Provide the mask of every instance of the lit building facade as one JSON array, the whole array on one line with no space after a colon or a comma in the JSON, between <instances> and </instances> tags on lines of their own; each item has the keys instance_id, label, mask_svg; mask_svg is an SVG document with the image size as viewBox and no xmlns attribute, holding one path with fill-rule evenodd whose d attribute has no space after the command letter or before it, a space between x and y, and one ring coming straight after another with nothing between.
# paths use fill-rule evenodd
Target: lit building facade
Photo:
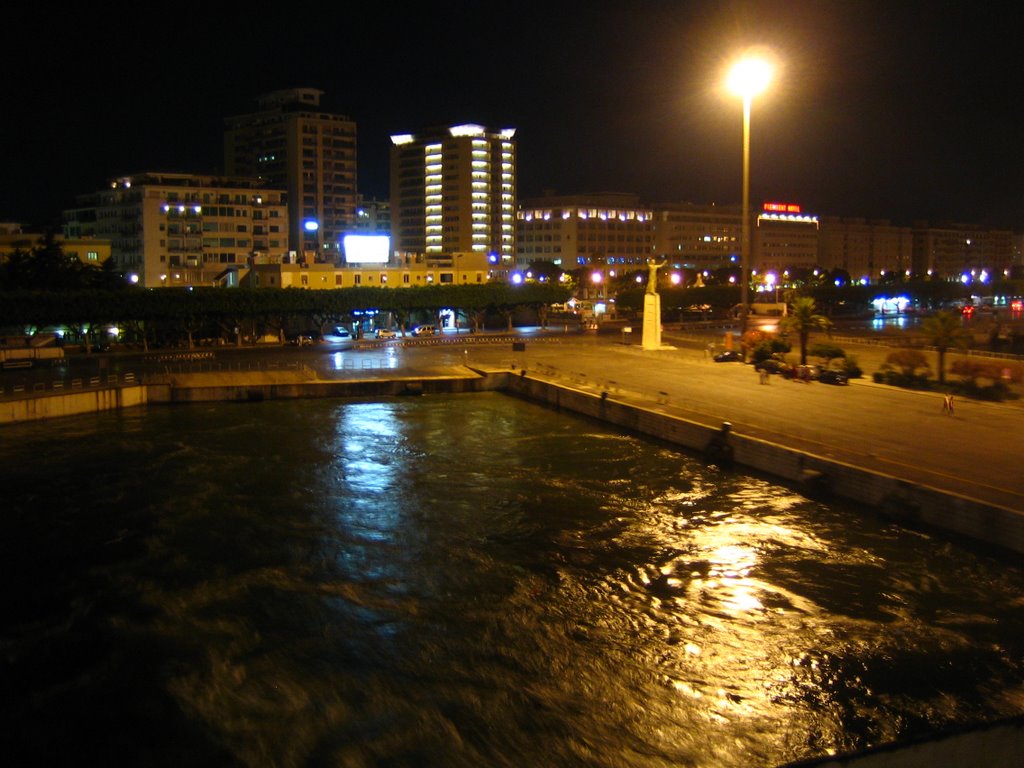
<instances>
[{"instance_id":1,"label":"lit building facade","mask_svg":"<svg viewBox=\"0 0 1024 768\"><path fill-rule=\"evenodd\" d=\"M819 227L818 217L802 212L799 205L784 203L765 203L762 210L758 215L752 237L751 264L753 271L760 273L769 272L778 274L795 269L812 269L816 266L818 257Z\"/></svg>"},{"instance_id":2,"label":"lit building facade","mask_svg":"<svg viewBox=\"0 0 1024 768\"><path fill-rule=\"evenodd\" d=\"M259 180L183 174L146 173L115 179L108 189L78 197L78 207L63 212L69 237L88 236L109 242L115 265L130 281L149 287L216 285L225 271L261 258L287 260L288 210L284 191L264 188Z\"/></svg>"},{"instance_id":3,"label":"lit building facade","mask_svg":"<svg viewBox=\"0 0 1024 768\"><path fill-rule=\"evenodd\" d=\"M875 283L887 274L896 273L906 277L913 268L913 230L909 227L894 226L887 220L872 221L856 218L822 217L820 222L818 266L826 270L844 270L856 281L867 280Z\"/></svg>"},{"instance_id":4,"label":"lit building facade","mask_svg":"<svg viewBox=\"0 0 1024 768\"><path fill-rule=\"evenodd\" d=\"M551 261L567 272L585 266L644 265L654 250L653 213L651 208L640 204L638 195L607 193L590 195L545 196L522 201L517 216L517 241L516 264L521 269L536 261Z\"/></svg>"},{"instance_id":5,"label":"lit building facade","mask_svg":"<svg viewBox=\"0 0 1024 768\"><path fill-rule=\"evenodd\" d=\"M686 203L661 203L654 206L654 251L659 258L667 258L670 262L683 268L701 271L739 265L742 233L742 210L740 206L697 205Z\"/></svg>"},{"instance_id":6,"label":"lit building facade","mask_svg":"<svg viewBox=\"0 0 1024 768\"><path fill-rule=\"evenodd\" d=\"M992 230L977 226L962 224L952 224L940 226L929 226L923 223L916 223L913 229L913 270L916 275L933 274L945 279L961 279L966 282L978 279L986 280L1010 275L1014 263L1016 240L1014 234L1008 230Z\"/></svg>"},{"instance_id":7,"label":"lit building facade","mask_svg":"<svg viewBox=\"0 0 1024 768\"><path fill-rule=\"evenodd\" d=\"M287 191L289 225L289 248L302 259L310 255L318 262L338 262L343 235L354 225L357 205L357 132L355 122L346 116L328 113L319 108L323 91L307 88L299 88L270 93L258 99L259 111L225 119L224 148L226 174L259 178L269 187Z\"/></svg>"},{"instance_id":8,"label":"lit building facade","mask_svg":"<svg viewBox=\"0 0 1024 768\"><path fill-rule=\"evenodd\" d=\"M258 288L280 288L333 289L359 287L404 288L433 285L462 285L487 283L495 274L488 254L481 252L469 252L431 257L420 254L412 255L394 254L387 262L358 264L342 266L323 263L259 260L252 264L251 269L239 271L241 285Z\"/></svg>"},{"instance_id":9,"label":"lit building facade","mask_svg":"<svg viewBox=\"0 0 1024 768\"><path fill-rule=\"evenodd\" d=\"M398 253L418 254L433 258L456 253L478 253L488 255L495 264L511 266L515 253L515 220L517 185L517 153L514 129L492 131L478 125L469 124L411 134L393 135L390 160L390 196L393 246Z\"/></svg>"}]
</instances>

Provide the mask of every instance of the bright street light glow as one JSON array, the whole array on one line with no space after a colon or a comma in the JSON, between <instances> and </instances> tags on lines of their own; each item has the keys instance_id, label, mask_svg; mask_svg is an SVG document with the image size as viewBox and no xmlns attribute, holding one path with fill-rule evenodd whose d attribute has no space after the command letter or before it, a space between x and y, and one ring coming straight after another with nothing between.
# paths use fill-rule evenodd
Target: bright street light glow
<instances>
[{"instance_id":1,"label":"bright street light glow","mask_svg":"<svg viewBox=\"0 0 1024 768\"><path fill-rule=\"evenodd\" d=\"M750 256L751 244L749 203L750 125L750 117L753 97L765 89L772 77L772 67L765 59L751 55L747 55L733 66L727 78L726 86L736 94L742 97L743 107L743 163L741 265L740 286L741 290L740 317L740 338L744 337L747 330L749 309L748 298L750 275Z\"/></svg>"},{"instance_id":2,"label":"bright street light glow","mask_svg":"<svg viewBox=\"0 0 1024 768\"><path fill-rule=\"evenodd\" d=\"M772 74L772 67L767 61L757 58L744 58L735 64L730 71L727 80L727 87L735 94L747 99L761 93L767 86L771 80Z\"/></svg>"}]
</instances>

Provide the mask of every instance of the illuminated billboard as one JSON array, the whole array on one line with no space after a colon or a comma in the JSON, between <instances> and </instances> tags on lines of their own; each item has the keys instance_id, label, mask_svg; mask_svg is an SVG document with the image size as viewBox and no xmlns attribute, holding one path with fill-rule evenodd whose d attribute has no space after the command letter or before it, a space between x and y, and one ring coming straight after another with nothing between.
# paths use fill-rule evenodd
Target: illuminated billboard
<instances>
[{"instance_id":1,"label":"illuminated billboard","mask_svg":"<svg viewBox=\"0 0 1024 768\"><path fill-rule=\"evenodd\" d=\"M388 263L390 254L390 237L386 235L344 235L343 244L346 264L384 264Z\"/></svg>"}]
</instances>

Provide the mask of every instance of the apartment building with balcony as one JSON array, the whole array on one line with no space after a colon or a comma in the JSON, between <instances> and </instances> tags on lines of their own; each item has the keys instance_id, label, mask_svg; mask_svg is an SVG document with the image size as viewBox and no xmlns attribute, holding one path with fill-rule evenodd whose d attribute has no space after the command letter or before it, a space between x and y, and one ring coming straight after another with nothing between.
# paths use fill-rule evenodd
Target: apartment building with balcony
<instances>
[{"instance_id":1,"label":"apartment building with balcony","mask_svg":"<svg viewBox=\"0 0 1024 768\"><path fill-rule=\"evenodd\" d=\"M148 287L216 285L226 271L247 265L255 259L289 260L287 196L283 190L266 189L258 179L149 172L114 179L106 189L79 196L76 207L63 212L67 235L110 241L111 258L129 281Z\"/></svg>"}]
</instances>

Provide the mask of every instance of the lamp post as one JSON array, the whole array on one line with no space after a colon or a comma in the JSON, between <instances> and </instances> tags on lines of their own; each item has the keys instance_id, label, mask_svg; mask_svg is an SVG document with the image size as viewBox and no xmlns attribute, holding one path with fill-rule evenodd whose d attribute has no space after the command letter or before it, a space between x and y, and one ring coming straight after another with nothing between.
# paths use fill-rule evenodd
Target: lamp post
<instances>
[{"instance_id":1,"label":"lamp post","mask_svg":"<svg viewBox=\"0 0 1024 768\"><path fill-rule=\"evenodd\" d=\"M754 96L764 90L771 78L771 67L765 60L746 56L731 68L727 82L729 89L743 99L743 169L742 192L741 251L741 341L747 330L750 256L749 168L750 122L751 105Z\"/></svg>"}]
</instances>

